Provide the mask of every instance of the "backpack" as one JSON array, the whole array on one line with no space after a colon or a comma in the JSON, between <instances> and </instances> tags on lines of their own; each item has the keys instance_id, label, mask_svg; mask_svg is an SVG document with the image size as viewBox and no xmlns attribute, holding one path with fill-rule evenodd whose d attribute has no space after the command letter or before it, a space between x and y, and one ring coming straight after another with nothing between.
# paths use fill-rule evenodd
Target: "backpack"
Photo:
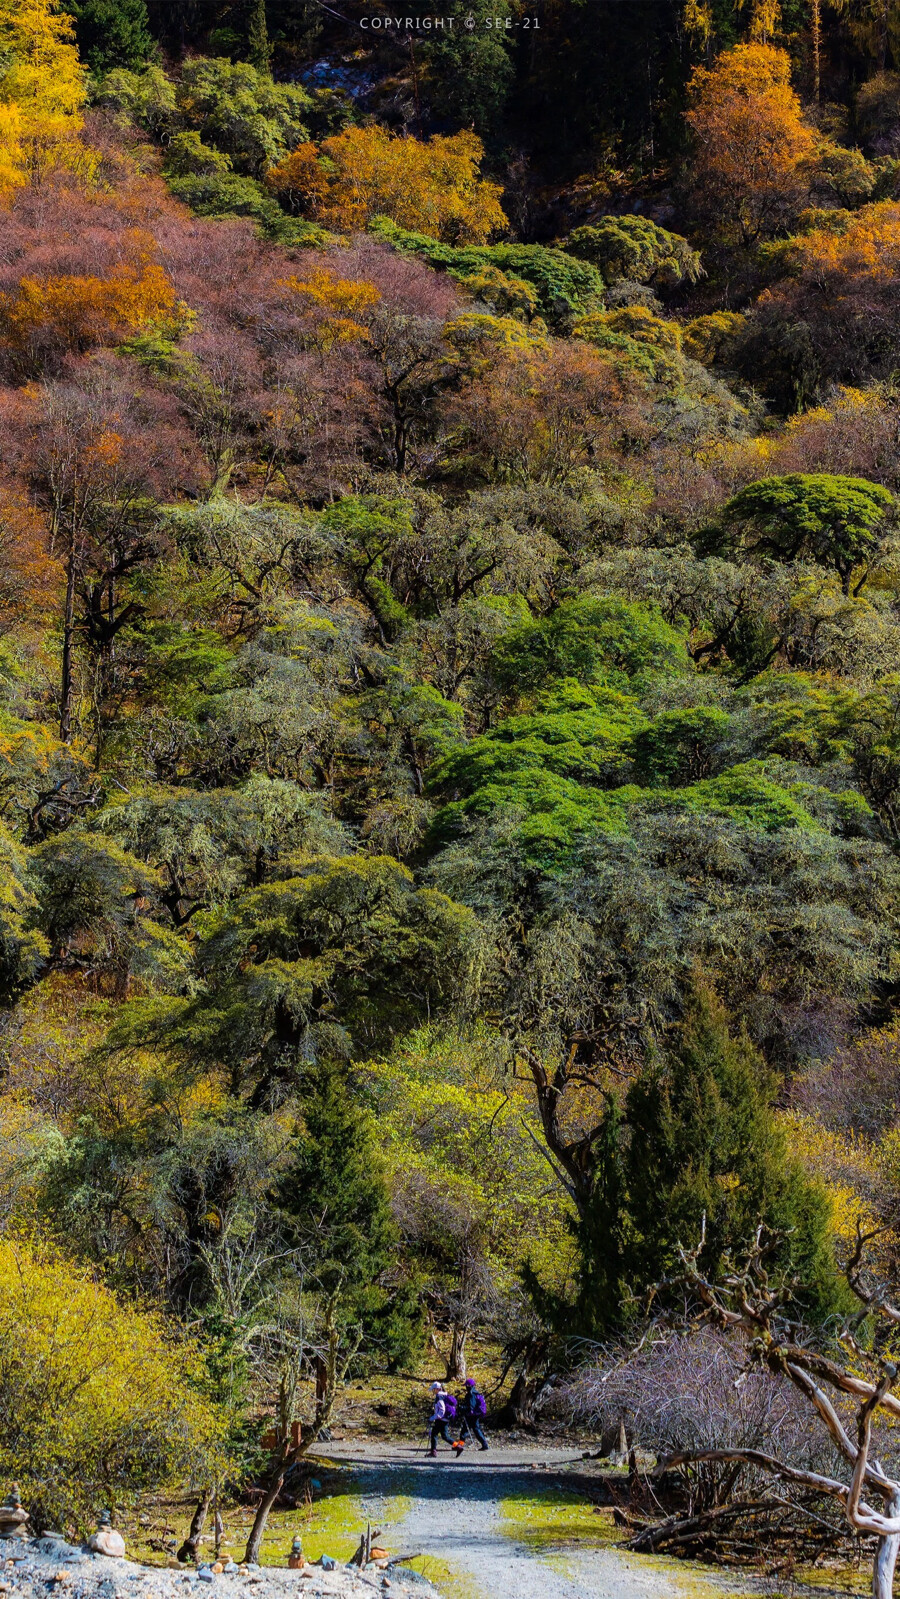
<instances>
[{"instance_id":1,"label":"backpack","mask_svg":"<svg viewBox=\"0 0 900 1599\"><path fill-rule=\"evenodd\" d=\"M486 1416L486 1400L482 1394L473 1390L470 1402L473 1416L480 1418Z\"/></svg>"},{"instance_id":2,"label":"backpack","mask_svg":"<svg viewBox=\"0 0 900 1599\"><path fill-rule=\"evenodd\" d=\"M457 1412L457 1401L455 1396L449 1392L442 1395L445 1407L445 1413L448 1420L452 1420L456 1418Z\"/></svg>"}]
</instances>

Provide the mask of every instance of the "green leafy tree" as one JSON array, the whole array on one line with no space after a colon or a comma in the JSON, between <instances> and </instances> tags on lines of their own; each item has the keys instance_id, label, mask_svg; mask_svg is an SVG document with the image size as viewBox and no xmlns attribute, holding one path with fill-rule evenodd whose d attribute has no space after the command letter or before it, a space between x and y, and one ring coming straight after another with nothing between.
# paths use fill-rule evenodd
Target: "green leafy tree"
<instances>
[{"instance_id":1,"label":"green leafy tree","mask_svg":"<svg viewBox=\"0 0 900 1599\"><path fill-rule=\"evenodd\" d=\"M378 1050L431 1013L442 1013L456 1002L463 984L474 926L470 913L433 890L416 888L410 872L388 857L347 856L300 863L295 875L243 895L211 922L197 952L197 971L202 987L195 998L135 1008L113 1041L122 1044L140 1037L197 1070L220 1069L234 1093L244 1093L258 1106L297 1084L310 1057L341 1059Z\"/></svg>"},{"instance_id":2,"label":"green leafy tree","mask_svg":"<svg viewBox=\"0 0 900 1599\"><path fill-rule=\"evenodd\" d=\"M726 1256L750 1248L760 1222L781 1238L777 1261L799 1277L798 1298L807 1310L823 1315L839 1303L830 1233L830 1203L825 1192L789 1154L773 1110L776 1082L745 1035L732 1034L724 1008L708 993L699 992L683 1024L677 1044L662 1057L651 1057L629 1087L622 1112L611 1103L595 1145L594 1188L578 1231L584 1261L577 1312L592 1336L603 1336L622 1324L645 1292L678 1268L678 1247L693 1249L704 1236L699 1267L714 1281Z\"/></svg>"},{"instance_id":3,"label":"green leafy tree","mask_svg":"<svg viewBox=\"0 0 900 1599\"><path fill-rule=\"evenodd\" d=\"M551 615L510 632L498 645L491 665L500 685L522 692L539 688L551 680L570 677L584 684L597 683L623 688L630 679L645 673L675 674L688 664L683 634L662 619L655 607L628 603L616 597L590 596L564 601Z\"/></svg>"},{"instance_id":4,"label":"green leafy tree","mask_svg":"<svg viewBox=\"0 0 900 1599\"><path fill-rule=\"evenodd\" d=\"M269 73L250 63L232 63L224 58L199 57L186 61L175 82L153 64L140 73L119 68L107 74L101 89L101 102L120 111L163 140L181 131L196 131L203 143L231 158L237 174L259 177L267 165L280 160L288 151L309 137L306 120L313 101L300 85L274 83Z\"/></svg>"},{"instance_id":5,"label":"green leafy tree","mask_svg":"<svg viewBox=\"0 0 900 1599\"><path fill-rule=\"evenodd\" d=\"M682 236L675 234L644 217L627 215L603 217L596 224L575 228L564 245L568 252L592 264L602 275L607 285L623 280L661 286L673 286L685 279L691 282L696 281L702 274L699 255Z\"/></svg>"},{"instance_id":6,"label":"green leafy tree","mask_svg":"<svg viewBox=\"0 0 900 1599\"><path fill-rule=\"evenodd\" d=\"M116 67L109 71L100 84L97 96L99 103L135 123L156 138L169 134L176 126L176 85L162 67L151 63L141 71L123 67Z\"/></svg>"},{"instance_id":7,"label":"green leafy tree","mask_svg":"<svg viewBox=\"0 0 900 1599\"><path fill-rule=\"evenodd\" d=\"M168 791L162 788L101 813L96 820L96 829L113 838L162 876L157 894L176 929L187 924L201 911L224 905L247 887L255 887L282 870L293 855L350 852L350 837L315 797L294 783L262 776L253 777L242 790L195 791L183 787Z\"/></svg>"},{"instance_id":8,"label":"green leafy tree","mask_svg":"<svg viewBox=\"0 0 900 1599\"><path fill-rule=\"evenodd\" d=\"M600 830L623 831L626 825L624 810L611 789L629 775L628 742L645 720L637 705L622 694L601 688L586 689L570 681L556 691L548 691L534 711L505 718L489 733L472 739L436 761L429 774L430 791L447 799L434 822L433 839L452 837L464 819L511 811L520 815L520 836L536 859L550 862L579 836Z\"/></svg>"},{"instance_id":9,"label":"green leafy tree","mask_svg":"<svg viewBox=\"0 0 900 1599\"><path fill-rule=\"evenodd\" d=\"M175 179L187 177L211 177L231 172L232 167L231 157L203 142L198 132L193 129L174 134L167 147L164 171L167 177Z\"/></svg>"},{"instance_id":10,"label":"green leafy tree","mask_svg":"<svg viewBox=\"0 0 900 1599\"><path fill-rule=\"evenodd\" d=\"M727 527L741 530L753 552L788 561L808 559L837 571L844 594L849 594L852 576L862 565L863 571L854 589L858 593L866 580L871 562L879 547L879 531L896 502L890 490L861 478L824 473L799 473L752 482L732 497L724 507L723 520Z\"/></svg>"},{"instance_id":11,"label":"green leafy tree","mask_svg":"<svg viewBox=\"0 0 900 1599\"><path fill-rule=\"evenodd\" d=\"M723 743L727 741L731 720L727 712L717 707L699 706L662 712L647 727L636 733L632 747L638 779L649 786L685 784L708 778L716 765L721 763Z\"/></svg>"},{"instance_id":12,"label":"green leafy tree","mask_svg":"<svg viewBox=\"0 0 900 1599\"><path fill-rule=\"evenodd\" d=\"M569 1203L560 1186L547 1186L547 1166L539 1140L540 1128L531 1094L505 1071L506 1043L484 1026L462 1034L428 1026L405 1041L387 1058L365 1068L377 1105L376 1130L388 1163L393 1201L406 1252L415 1260L434 1321L446 1334L447 1380L466 1377L466 1345L471 1332L490 1337L508 1326L520 1301L520 1277L527 1264L546 1285L562 1287L569 1278L573 1256Z\"/></svg>"},{"instance_id":13,"label":"green leafy tree","mask_svg":"<svg viewBox=\"0 0 900 1599\"><path fill-rule=\"evenodd\" d=\"M147 912L158 906L159 876L114 842L74 829L41 843L33 852L31 871L37 899L36 920L48 942L53 961L61 967L108 977L123 988L131 975L162 989L178 989L184 980L189 952L181 937Z\"/></svg>"},{"instance_id":14,"label":"green leafy tree","mask_svg":"<svg viewBox=\"0 0 900 1599\"><path fill-rule=\"evenodd\" d=\"M634 797L621 813L628 827L582 826L579 834L554 847L550 818L505 806L469 823L435 855L428 877L456 900L468 904L494 931L498 953L490 1004L503 1032L533 1079L545 1136L576 1205L583 1209L592 1189L592 1147L603 1121L602 1091L633 1060L636 1047L646 1049L684 1015L697 967L707 972L733 1015L747 1026L773 1064L790 1071L798 1062L796 1017L812 1010L824 1017L840 995L838 1014L894 972L893 932L900 909L900 872L884 844L827 832L784 788L742 783L696 797L684 789ZM542 846L536 841L539 822L550 837Z\"/></svg>"},{"instance_id":15,"label":"green leafy tree","mask_svg":"<svg viewBox=\"0 0 900 1599\"><path fill-rule=\"evenodd\" d=\"M26 853L17 845L4 826L0 823L0 1004L9 1006L36 978L49 952L49 947L43 934L35 925L38 907L29 877Z\"/></svg>"}]
</instances>

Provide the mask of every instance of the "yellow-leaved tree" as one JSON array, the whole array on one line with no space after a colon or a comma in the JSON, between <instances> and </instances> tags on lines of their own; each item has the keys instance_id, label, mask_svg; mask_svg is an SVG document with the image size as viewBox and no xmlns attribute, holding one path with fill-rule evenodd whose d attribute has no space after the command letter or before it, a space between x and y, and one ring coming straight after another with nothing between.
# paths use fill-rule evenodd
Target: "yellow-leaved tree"
<instances>
[{"instance_id":1,"label":"yellow-leaved tree","mask_svg":"<svg viewBox=\"0 0 900 1599\"><path fill-rule=\"evenodd\" d=\"M316 146L304 143L267 173L266 183L295 209L343 233L362 230L375 215L385 215L400 226L449 243L483 243L508 225L500 203L501 187L479 176L484 146L471 131L423 140L392 135L382 127L352 127Z\"/></svg>"},{"instance_id":2,"label":"yellow-leaved tree","mask_svg":"<svg viewBox=\"0 0 900 1599\"><path fill-rule=\"evenodd\" d=\"M326 352L338 344L354 342L366 338L366 327L358 318L373 308L380 301L380 291L370 281L342 279L326 267L315 267L303 277L293 276L282 281L294 307L299 307L308 325L307 337L310 347Z\"/></svg>"},{"instance_id":3,"label":"yellow-leaved tree","mask_svg":"<svg viewBox=\"0 0 900 1599\"><path fill-rule=\"evenodd\" d=\"M204 1395L205 1369L195 1347L175 1339L156 1314L127 1303L47 1247L5 1236L0 1241L0 1479L18 1479L24 1501L38 1525L61 1523L71 1532L82 1530L103 1505L122 1505L135 1495L167 1481L195 1476L207 1482L226 1469L223 1419Z\"/></svg>"},{"instance_id":4,"label":"yellow-leaved tree","mask_svg":"<svg viewBox=\"0 0 900 1599\"><path fill-rule=\"evenodd\" d=\"M0 0L0 193L8 192L30 178L39 177L55 165L90 171L94 159L78 137L81 126L81 112L86 96L84 76L76 48L71 20L53 0Z\"/></svg>"}]
</instances>

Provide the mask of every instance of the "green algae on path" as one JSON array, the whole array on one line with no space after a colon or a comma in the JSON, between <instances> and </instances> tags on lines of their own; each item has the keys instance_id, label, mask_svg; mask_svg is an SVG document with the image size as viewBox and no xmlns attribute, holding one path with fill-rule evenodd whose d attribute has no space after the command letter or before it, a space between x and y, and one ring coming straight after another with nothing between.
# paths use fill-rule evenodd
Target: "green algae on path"
<instances>
[{"instance_id":1,"label":"green algae on path","mask_svg":"<svg viewBox=\"0 0 900 1599\"><path fill-rule=\"evenodd\" d=\"M345 1563L355 1551L366 1526L366 1514L358 1493L326 1492L291 1510L273 1511L270 1515L262 1543L259 1562L262 1567L286 1567L289 1550L295 1536L300 1534L307 1559L315 1562L323 1553ZM221 1548L223 1557L241 1561L253 1521L253 1510L244 1505L221 1505L224 1527ZM126 1540L129 1556L146 1564L165 1566L168 1556L161 1546L160 1529L152 1525L145 1528L138 1523L128 1526ZM178 1529L170 1544L177 1546L186 1534L194 1501L186 1501L175 1514L175 1506L168 1506L171 1517L167 1524ZM212 1559L213 1536L209 1521L201 1542L202 1559ZM407 1501L398 1501L392 1520L399 1520L406 1513Z\"/></svg>"},{"instance_id":2,"label":"green algae on path","mask_svg":"<svg viewBox=\"0 0 900 1599\"><path fill-rule=\"evenodd\" d=\"M294 1510L271 1513L262 1543L259 1561L260 1566L285 1566L292 1540L298 1533L302 1539L304 1552L308 1560L315 1561L324 1553L341 1562L349 1560L359 1544L361 1534L366 1528L357 1494L325 1494ZM248 1520L246 1531L247 1536L253 1520Z\"/></svg>"},{"instance_id":3,"label":"green algae on path","mask_svg":"<svg viewBox=\"0 0 900 1599\"><path fill-rule=\"evenodd\" d=\"M759 1599L761 1591L759 1584L744 1579L740 1573L727 1574L691 1562L649 1555L636 1554L621 1546L608 1545L605 1549L588 1550L575 1548L559 1549L542 1557L542 1564L563 1580L573 1584L593 1599L752 1599Z\"/></svg>"}]
</instances>

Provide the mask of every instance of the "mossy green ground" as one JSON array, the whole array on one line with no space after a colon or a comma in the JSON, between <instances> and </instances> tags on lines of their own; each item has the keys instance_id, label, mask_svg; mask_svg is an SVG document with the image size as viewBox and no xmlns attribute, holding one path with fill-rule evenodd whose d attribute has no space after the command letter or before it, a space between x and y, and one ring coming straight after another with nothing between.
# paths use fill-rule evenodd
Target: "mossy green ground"
<instances>
[{"instance_id":1,"label":"mossy green ground","mask_svg":"<svg viewBox=\"0 0 900 1599\"><path fill-rule=\"evenodd\" d=\"M439 1591L443 1599L484 1599L483 1590L469 1574L455 1569L446 1562L427 1555L408 1562L408 1568L426 1577Z\"/></svg>"},{"instance_id":2,"label":"mossy green ground","mask_svg":"<svg viewBox=\"0 0 900 1599\"><path fill-rule=\"evenodd\" d=\"M368 1522L382 1530L389 1545L391 1532L409 1512L410 1499L403 1495L386 1496L377 1507L384 1512L376 1518L358 1494L348 1491L330 1492L327 1486L296 1509L273 1511L269 1517L260 1555L260 1564L284 1567L295 1535L301 1536L306 1557L313 1562L325 1553L340 1561L347 1561L356 1549ZM134 1559L163 1566L170 1556L159 1545L178 1546L186 1534L194 1504L189 1500L175 1500L156 1507L157 1514L142 1525L138 1520L124 1526L128 1552ZM232 1504L221 1507L224 1529L221 1545L222 1556L241 1561L253 1519L253 1508ZM201 1543L202 1558L212 1558L214 1543L211 1517Z\"/></svg>"},{"instance_id":3,"label":"mossy green ground","mask_svg":"<svg viewBox=\"0 0 900 1599\"><path fill-rule=\"evenodd\" d=\"M315 1561L324 1552L343 1562L354 1552L368 1521L383 1532L383 1544L399 1553L398 1529L412 1507L410 1474L398 1473L391 1482L396 1492L362 1495L352 1473L325 1461L317 1462L321 1484L298 1508L271 1513L262 1549L261 1564L284 1567L293 1539L299 1532L308 1558ZM582 1493L556 1486L500 1499L501 1534L522 1545L562 1577L576 1576L578 1556L622 1544L624 1534L614 1523L611 1506L595 1506ZM624 1553L630 1565L666 1579L676 1599L739 1599L764 1593L766 1599L798 1599L805 1594L856 1596L871 1591L867 1566L796 1570L783 1580L737 1569L729 1572L667 1557ZM122 1526L131 1558L163 1566L187 1533L194 1501L181 1494L157 1503ZM409 1564L429 1579L446 1599L485 1599L473 1576L427 1554ZM252 1508L234 1503L222 1507L224 1526L221 1552L240 1561L253 1519ZM212 1558L213 1548L211 1517L202 1546L203 1557Z\"/></svg>"},{"instance_id":4,"label":"mossy green ground","mask_svg":"<svg viewBox=\"0 0 900 1599\"><path fill-rule=\"evenodd\" d=\"M506 1497L499 1502L504 1532L534 1553L541 1553L562 1546L595 1547L621 1542L622 1532L614 1525L611 1507L598 1507L584 1499L583 1495L561 1489L552 1489L539 1494Z\"/></svg>"},{"instance_id":5,"label":"mossy green ground","mask_svg":"<svg viewBox=\"0 0 900 1599\"><path fill-rule=\"evenodd\" d=\"M580 1553L622 1544L626 1535L614 1522L612 1506L597 1507L581 1494L558 1487L536 1493L511 1496L500 1500L503 1533L541 1559L559 1575L570 1578L577 1575L571 1560ZM784 1579L785 1589L768 1587L775 1578L767 1577L762 1565L757 1573L735 1568L731 1571L660 1555L642 1555L622 1550L630 1567L669 1579L672 1593L680 1599L721 1599L724 1591L738 1599L761 1594L761 1578L765 1583L765 1599L798 1599L798 1594L831 1592L848 1596L865 1594L871 1590L871 1577L865 1566L797 1570Z\"/></svg>"}]
</instances>

